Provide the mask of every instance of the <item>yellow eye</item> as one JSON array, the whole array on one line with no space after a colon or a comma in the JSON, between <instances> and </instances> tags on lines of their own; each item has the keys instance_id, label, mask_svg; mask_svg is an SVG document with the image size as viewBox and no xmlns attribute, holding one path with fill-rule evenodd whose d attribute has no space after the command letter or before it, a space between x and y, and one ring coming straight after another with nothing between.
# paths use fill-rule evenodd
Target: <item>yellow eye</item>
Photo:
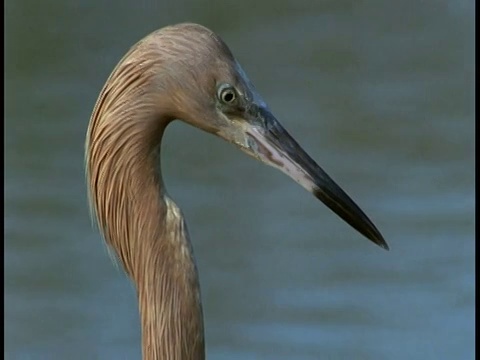
<instances>
[{"instance_id":1,"label":"yellow eye","mask_svg":"<svg viewBox=\"0 0 480 360\"><path fill-rule=\"evenodd\" d=\"M237 96L235 91L233 87L229 85L224 85L219 88L218 92L218 96L219 100L225 104L231 104L235 102Z\"/></svg>"}]
</instances>

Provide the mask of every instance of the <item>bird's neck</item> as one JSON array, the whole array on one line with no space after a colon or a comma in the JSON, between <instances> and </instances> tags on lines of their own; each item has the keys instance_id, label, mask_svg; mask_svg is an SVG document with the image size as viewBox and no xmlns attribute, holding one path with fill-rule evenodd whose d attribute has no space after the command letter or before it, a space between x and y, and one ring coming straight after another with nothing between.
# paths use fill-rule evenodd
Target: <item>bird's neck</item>
<instances>
[{"instance_id":1,"label":"bird's neck","mask_svg":"<svg viewBox=\"0 0 480 360\"><path fill-rule=\"evenodd\" d=\"M142 350L144 359L186 359L197 360L204 359L204 345L203 322L200 293L197 274L191 246L184 221L179 209L169 198L165 197L161 206L164 217L160 217L161 229L157 238L149 240L137 238L136 242L148 241L148 247L144 245L140 251L144 251L141 263L136 264L133 276L137 287L141 322L142 326Z\"/></svg>"},{"instance_id":2,"label":"bird's neck","mask_svg":"<svg viewBox=\"0 0 480 360\"><path fill-rule=\"evenodd\" d=\"M130 274L137 287L142 333L142 350L144 359L184 359L199 360L204 358L204 343L203 320L198 276L192 249L184 219L180 210L172 200L167 196L162 185L159 156L160 143L156 150L151 152L150 157L139 157L140 165L143 158L145 168L132 173L132 181L139 181L144 185L139 188L139 193L131 199L132 210L128 219L131 228L130 237L131 269ZM138 174L143 174L150 178L141 180Z\"/></svg>"},{"instance_id":3,"label":"bird's neck","mask_svg":"<svg viewBox=\"0 0 480 360\"><path fill-rule=\"evenodd\" d=\"M132 114L123 113L123 118L115 123L116 129L102 128L90 129L90 156L88 160L90 189L99 224L108 243L114 250L137 289L142 330L142 350L144 359L204 359L204 340L202 311L198 278L192 250L184 220L178 207L169 199L164 190L160 169L160 141L166 125L154 129L149 126L149 119L140 119ZM116 139L113 134L128 133L121 131L132 125L134 121L137 131ZM144 144L154 134L156 146L149 147Z\"/></svg>"}]
</instances>

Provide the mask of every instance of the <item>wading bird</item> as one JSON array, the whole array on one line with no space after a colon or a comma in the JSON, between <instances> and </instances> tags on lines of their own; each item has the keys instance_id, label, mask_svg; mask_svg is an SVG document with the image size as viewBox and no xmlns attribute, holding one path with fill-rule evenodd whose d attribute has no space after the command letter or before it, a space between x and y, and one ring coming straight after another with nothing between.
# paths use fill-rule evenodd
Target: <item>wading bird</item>
<instances>
[{"instance_id":1,"label":"wading bird","mask_svg":"<svg viewBox=\"0 0 480 360\"><path fill-rule=\"evenodd\" d=\"M160 163L161 140L166 127L171 121L178 119L230 142L249 155L284 172L309 191L354 228L375 243L388 250L387 245L379 231L362 211L349 197L312 159L277 121L255 89L225 43L213 32L202 26L194 24L181 24L163 28L149 35L132 47L115 68L101 91L90 120L86 142L86 167L90 204L104 238L119 259L137 288L142 335L142 351L144 359L205 359L202 306L196 266L185 222L180 210L168 195L163 184Z\"/></svg>"}]
</instances>

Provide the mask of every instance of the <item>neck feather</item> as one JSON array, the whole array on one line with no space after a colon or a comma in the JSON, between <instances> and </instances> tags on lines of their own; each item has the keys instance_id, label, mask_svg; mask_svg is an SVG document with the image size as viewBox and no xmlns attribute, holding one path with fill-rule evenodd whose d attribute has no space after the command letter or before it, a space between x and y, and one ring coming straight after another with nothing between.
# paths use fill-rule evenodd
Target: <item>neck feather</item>
<instances>
[{"instance_id":1,"label":"neck feather","mask_svg":"<svg viewBox=\"0 0 480 360\"><path fill-rule=\"evenodd\" d=\"M99 97L89 126L86 151L87 175L91 204L106 242L114 251L137 288L142 329L142 350L144 359L204 359L203 321L197 272L187 231L181 211L167 196L163 186L159 162L161 138L170 119L157 110L162 101L144 89L149 86L134 86L144 80L136 65L127 63L115 70ZM129 83L129 87L117 85Z\"/></svg>"}]
</instances>

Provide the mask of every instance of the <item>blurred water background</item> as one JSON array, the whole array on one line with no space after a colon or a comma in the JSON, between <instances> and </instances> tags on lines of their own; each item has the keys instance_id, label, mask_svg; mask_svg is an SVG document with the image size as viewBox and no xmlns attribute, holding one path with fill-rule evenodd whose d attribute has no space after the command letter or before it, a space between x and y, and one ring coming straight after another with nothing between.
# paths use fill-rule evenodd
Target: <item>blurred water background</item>
<instances>
[{"instance_id":1,"label":"blurred water background","mask_svg":"<svg viewBox=\"0 0 480 360\"><path fill-rule=\"evenodd\" d=\"M475 1L389 1L185 1L7 1L5 5L5 256L5 359L140 359L140 324L134 289L122 271L113 266L98 232L91 225L87 204L83 157L85 133L93 105L109 73L131 45L150 32L165 25L188 21L198 22L220 33L282 124L367 213L383 233L391 247L390 253L372 245L286 176L255 161L220 140L177 121L167 130L162 156L167 188L186 216L200 272L206 329L207 354L210 359L474 359L474 19Z\"/></svg>"}]
</instances>

